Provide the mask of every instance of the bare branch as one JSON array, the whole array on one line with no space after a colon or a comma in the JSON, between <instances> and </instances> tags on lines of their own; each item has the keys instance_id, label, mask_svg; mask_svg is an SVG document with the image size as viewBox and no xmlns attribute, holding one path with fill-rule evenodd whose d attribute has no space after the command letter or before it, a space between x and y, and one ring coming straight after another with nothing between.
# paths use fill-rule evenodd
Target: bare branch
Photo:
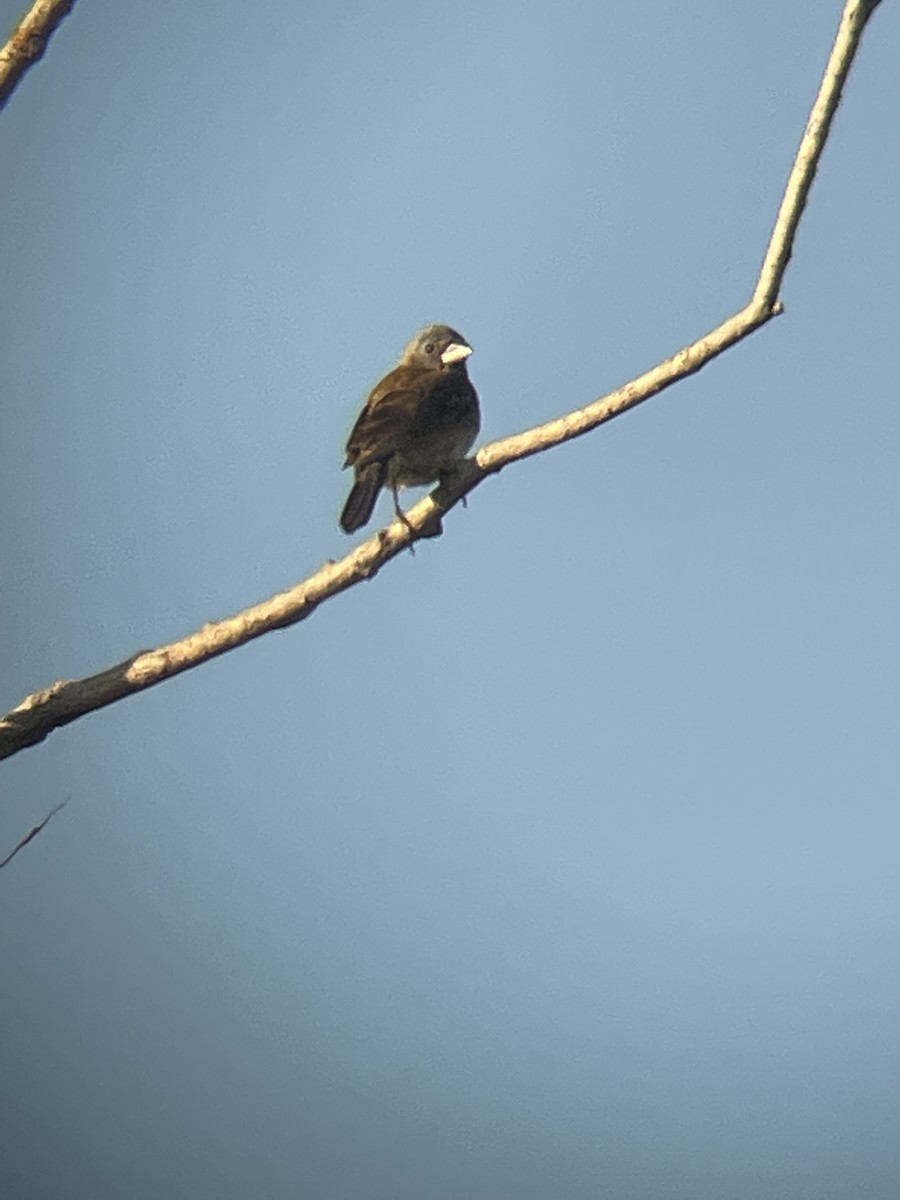
<instances>
[{"instance_id":1,"label":"bare branch","mask_svg":"<svg viewBox=\"0 0 900 1200\"><path fill-rule=\"evenodd\" d=\"M184 639L140 653L96 675L78 681L61 681L28 697L0 721L0 759L40 742L53 730L120 699L154 685L273 630L281 629L305 619L324 601L377 574L382 567L418 539L441 533L441 517L490 475L513 463L584 434L692 374L783 311L778 296L798 227L840 97L865 26L880 0L848 0L826 71L791 172L753 296L742 310L678 353L607 396L545 424L485 446L453 477L407 512L405 522L396 521L336 563L329 563L293 588L226 619L209 624Z\"/></svg>"},{"instance_id":2,"label":"bare branch","mask_svg":"<svg viewBox=\"0 0 900 1200\"><path fill-rule=\"evenodd\" d=\"M6 867L17 854L21 850L44 829L51 819L67 804L70 797L68 796L55 806L40 823L32 828L29 833L23 836L10 853L0 860L0 869Z\"/></svg>"},{"instance_id":3,"label":"bare branch","mask_svg":"<svg viewBox=\"0 0 900 1200\"><path fill-rule=\"evenodd\" d=\"M753 303L765 308L773 304L780 290L785 271L791 257L796 231L803 213L823 149L866 23L881 0L848 0L843 12L836 39L789 178L753 297Z\"/></svg>"},{"instance_id":4,"label":"bare branch","mask_svg":"<svg viewBox=\"0 0 900 1200\"><path fill-rule=\"evenodd\" d=\"M21 20L7 43L0 51L0 110L4 107L21 79L30 67L44 55L52 35L74 6L75 0L36 0L29 11Z\"/></svg>"}]
</instances>

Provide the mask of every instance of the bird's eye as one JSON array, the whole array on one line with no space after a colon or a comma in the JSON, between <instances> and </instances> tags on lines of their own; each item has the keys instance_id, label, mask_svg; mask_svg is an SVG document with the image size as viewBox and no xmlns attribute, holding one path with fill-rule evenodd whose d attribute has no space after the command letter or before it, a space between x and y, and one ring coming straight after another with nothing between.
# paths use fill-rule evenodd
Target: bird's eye
<instances>
[{"instance_id":1,"label":"bird's eye","mask_svg":"<svg viewBox=\"0 0 900 1200\"><path fill-rule=\"evenodd\" d=\"M434 352L435 348L434 343L427 343L424 348L426 355L430 355Z\"/></svg>"}]
</instances>

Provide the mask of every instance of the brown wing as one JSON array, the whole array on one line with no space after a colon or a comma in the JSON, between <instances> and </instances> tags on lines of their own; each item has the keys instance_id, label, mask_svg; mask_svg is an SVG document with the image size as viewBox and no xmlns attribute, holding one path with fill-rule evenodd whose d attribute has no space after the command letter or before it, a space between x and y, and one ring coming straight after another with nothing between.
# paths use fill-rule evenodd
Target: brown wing
<instances>
[{"instance_id":1,"label":"brown wing","mask_svg":"<svg viewBox=\"0 0 900 1200\"><path fill-rule=\"evenodd\" d=\"M421 407L425 380L432 372L400 367L389 373L372 392L348 438L345 466L353 465L357 467L388 458L402 448Z\"/></svg>"}]
</instances>

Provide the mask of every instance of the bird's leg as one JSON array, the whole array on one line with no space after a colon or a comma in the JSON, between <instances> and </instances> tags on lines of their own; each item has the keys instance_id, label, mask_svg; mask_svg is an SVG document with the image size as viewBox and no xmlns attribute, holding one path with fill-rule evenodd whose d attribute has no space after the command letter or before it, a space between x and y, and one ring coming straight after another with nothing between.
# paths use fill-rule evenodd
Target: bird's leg
<instances>
[{"instance_id":1,"label":"bird's leg","mask_svg":"<svg viewBox=\"0 0 900 1200\"><path fill-rule=\"evenodd\" d=\"M412 537L416 532L400 505L399 496L399 489L397 485L392 482L391 488L394 504L394 510L397 518L407 529ZM414 544L411 540L409 547L410 553L415 557L415 551Z\"/></svg>"},{"instance_id":2,"label":"bird's leg","mask_svg":"<svg viewBox=\"0 0 900 1200\"><path fill-rule=\"evenodd\" d=\"M414 529L400 505L399 494L399 487L395 484L391 484L391 490L393 498L395 515L400 522L405 525L411 534L415 533Z\"/></svg>"},{"instance_id":3,"label":"bird's leg","mask_svg":"<svg viewBox=\"0 0 900 1200\"><path fill-rule=\"evenodd\" d=\"M459 468L456 466L451 466L444 469L438 477L439 483L442 488L446 488L459 473ZM464 495L460 498L463 508L468 508L467 497L468 496Z\"/></svg>"}]
</instances>

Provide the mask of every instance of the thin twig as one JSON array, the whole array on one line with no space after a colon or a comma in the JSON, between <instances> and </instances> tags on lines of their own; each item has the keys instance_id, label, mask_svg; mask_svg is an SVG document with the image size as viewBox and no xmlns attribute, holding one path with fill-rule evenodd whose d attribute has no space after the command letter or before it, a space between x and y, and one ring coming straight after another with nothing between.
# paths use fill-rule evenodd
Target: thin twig
<instances>
[{"instance_id":1,"label":"thin twig","mask_svg":"<svg viewBox=\"0 0 900 1200\"><path fill-rule=\"evenodd\" d=\"M0 721L0 759L40 742L53 730L120 699L154 685L276 629L283 629L308 617L323 602L375 574L416 540L440 532L441 517L487 477L512 463L582 435L694 373L783 311L778 297L798 227L840 97L865 25L880 0L848 0L826 71L791 172L752 298L742 310L678 353L607 396L545 424L485 446L454 477L408 511L405 521L395 521L338 562L331 562L289 590L167 645L138 653L103 672L78 681L63 680L28 697Z\"/></svg>"},{"instance_id":2,"label":"thin twig","mask_svg":"<svg viewBox=\"0 0 900 1200\"><path fill-rule=\"evenodd\" d=\"M36 0L29 11L21 20L5 45L0 51L0 110L4 107L18 84L29 68L39 61L46 51L50 39L62 21L72 10L75 0Z\"/></svg>"},{"instance_id":3,"label":"thin twig","mask_svg":"<svg viewBox=\"0 0 900 1200\"><path fill-rule=\"evenodd\" d=\"M16 855L21 850L44 829L51 819L67 804L70 797L67 796L48 813L46 817L18 842L11 852L0 862L0 869L5 868Z\"/></svg>"}]
</instances>

